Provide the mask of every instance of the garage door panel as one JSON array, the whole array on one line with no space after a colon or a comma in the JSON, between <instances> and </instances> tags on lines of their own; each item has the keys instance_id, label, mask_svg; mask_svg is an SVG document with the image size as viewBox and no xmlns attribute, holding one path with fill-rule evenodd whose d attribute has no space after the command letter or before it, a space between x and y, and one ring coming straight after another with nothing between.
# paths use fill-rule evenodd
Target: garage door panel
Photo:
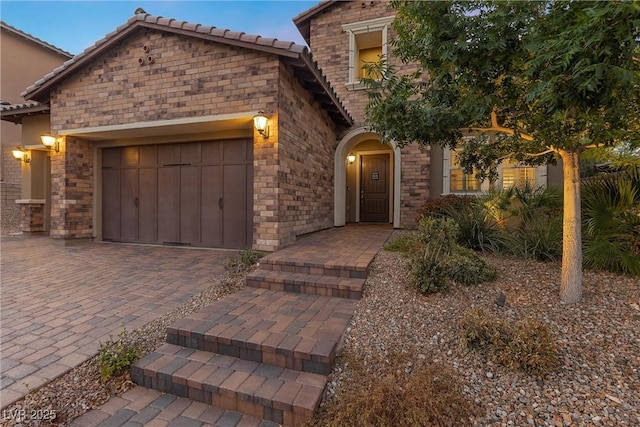
<instances>
[{"instance_id":1,"label":"garage door panel","mask_svg":"<svg viewBox=\"0 0 640 427\"><path fill-rule=\"evenodd\" d=\"M103 169L103 238L109 240L167 244L187 244L195 246L236 248L246 247L251 244L253 233L253 189L252 140L226 140L222 141L152 145L104 149L102 153Z\"/></svg>"},{"instance_id":2,"label":"garage door panel","mask_svg":"<svg viewBox=\"0 0 640 427\"><path fill-rule=\"evenodd\" d=\"M203 246L208 246L217 247L221 246L221 234L222 230L221 219L220 199L222 198L221 183L220 179L222 168L221 166L202 166L201 171L202 194L201 215L201 220L202 242Z\"/></svg>"},{"instance_id":3,"label":"garage door panel","mask_svg":"<svg viewBox=\"0 0 640 427\"><path fill-rule=\"evenodd\" d=\"M200 146L203 144L197 143L188 143L186 144L180 144L180 163L183 164L198 165L200 162Z\"/></svg>"},{"instance_id":4,"label":"garage door panel","mask_svg":"<svg viewBox=\"0 0 640 427\"><path fill-rule=\"evenodd\" d=\"M200 195L199 168L192 166L184 166L180 168L181 177L180 186L180 239L181 243L196 245L200 245Z\"/></svg>"},{"instance_id":5,"label":"garage door panel","mask_svg":"<svg viewBox=\"0 0 640 427\"><path fill-rule=\"evenodd\" d=\"M103 150L102 157L102 168L120 168L120 162L121 154L120 149L116 148L108 149Z\"/></svg>"},{"instance_id":6,"label":"garage door panel","mask_svg":"<svg viewBox=\"0 0 640 427\"><path fill-rule=\"evenodd\" d=\"M135 167L139 165L139 147L122 147L121 166L124 167Z\"/></svg>"},{"instance_id":7,"label":"garage door panel","mask_svg":"<svg viewBox=\"0 0 640 427\"><path fill-rule=\"evenodd\" d=\"M222 155L221 150L222 146L222 142L211 142L202 144L201 151L201 165L221 165Z\"/></svg>"},{"instance_id":8,"label":"garage door panel","mask_svg":"<svg viewBox=\"0 0 640 427\"><path fill-rule=\"evenodd\" d=\"M180 221L180 167L166 167L158 169L158 191L159 195L158 200L158 241L161 243L179 243Z\"/></svg>"},{"instance_id":9,"label":"garage door panel","mask_svg":"<svg viewBox=\"0 0 640 427\"><path fill-rule=\"evenodd\" d=\"M230 141L224 144L223 156L223 160L225 164L244 164L247 160L247 145L245 141Z\"/></svg>"},{"instance_id":10,"label":"garage door panel","mask_svg":"<svg viewBox=\"0 0 640 427\"><path fill-rule=\"evenodd\" d=\"M157 168L140 168L139 173L139 197L138 220L138 229L139 241L143 243L154 243L158 241L157 230L157 191L158 187L157 172Z\"/></svg>"},{"instance_id":11,"label":"garage door panel","mask_svg":"<svg viewBox=\"0 0 640 427\"><path fill-rule=\"evenodd\" d=\"M245 221L246 211L246 194L244 190L246 187L246 165L225 165L223 177L224 187L223 226L223 247L232 248L240 248L245 246L246 236L246 225Z\"/></svg>"},{"instance_id":12,"label":"garage door panel","mask_svg":"<svg viewBox=\"0 0 640 427\"><path fill-rule=\"evenodd\" d=\"M121 229L120 236L122 240L129 241L137 241L138 237L137 227L138 223L138 210L137 206L138 202L138 169L122 169L120 174L121 178L121 198L120 202L121 224Z\"/></svg>"},{"instance_id":13,"label":"garage door panel","mask_svg":"<svg viewBox=\"0 0 640 427\"><path fill-rule=\"evenodd\" d=\"M139 147L139 167L156 167L158 162L158 147L154 145L149 145L147 146L143 146Z\"/></svg>"},{"instance_id":14,"label":"garage door panel","mask_svg":"<svg viewBox=\"0 0 640 427\"><path fill-rule=\"evenodd\" d=\"M158 145L158 165L161 166L166 165L177 164L181 163L180 158L180 148L178 144L169 144L165 145Z\"/></svg>"},{"instance_id":15,"label":"garage door panel","mask_svg":"<svg viewBox=\"0 0 640 427\"><path fill-rule=\"evenodd\" d=\"M103 233L103 239L108 240L120 240L120 169L103 168L102 189L103 196L102 211ZM119 163L119 152L115 152L116 155Z\"/></svg>"}]
</instances>

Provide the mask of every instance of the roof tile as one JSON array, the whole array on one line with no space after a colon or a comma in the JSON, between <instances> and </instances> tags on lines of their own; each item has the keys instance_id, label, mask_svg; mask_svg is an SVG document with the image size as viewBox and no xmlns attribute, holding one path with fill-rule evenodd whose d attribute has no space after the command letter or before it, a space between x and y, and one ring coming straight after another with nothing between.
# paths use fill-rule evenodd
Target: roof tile
<instances>
[{"instance_id":1,"label":"roof tile","mask_svg":"<svg viewBox=\"0 0 640 427\"><path fill-rule=\"evenodd\" d=\"M244 32L230 31L230 30L225 33L224 38L236 40L239 40L241 36L245 34Z\"/></svg>"},{"instance_id":2,"label":"roof tile","mask_svg":"<svg viewBox=\"0 0 640 427\"><path fill-rule=\"evenodd\" d=\"M240 41L255 44L257 40L260 36L257 35L243 34L242 35L240 38Z\"/></svg>"},{"instance_id":3,"label":"roof tile","mask_svg":"<svg viewBox=\"0 0 640 427\"><path fill-rule=\"evenodd\" d=\"M272 47L276 40L278 39L273 38L263 37L259 37L256 42L257 45L267 46Z\"/></svg>"}]
</instances>

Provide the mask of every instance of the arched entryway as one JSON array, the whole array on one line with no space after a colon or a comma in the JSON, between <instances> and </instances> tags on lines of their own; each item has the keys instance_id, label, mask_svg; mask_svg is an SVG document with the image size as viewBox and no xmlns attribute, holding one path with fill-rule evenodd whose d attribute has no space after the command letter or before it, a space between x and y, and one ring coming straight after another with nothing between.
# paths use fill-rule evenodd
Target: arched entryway
<instances>
[{"instance_id":1,"label":"arched entryway","mask_svg":"<svg viewBox=\"0 0 640 427\"><path fill-rule=\"evenodd\" d=\"M396 148L389 144L380 144L380 136L363 127L352 130L343 137L336 148L334 163L335 168L334 191L334 226L342 226L349 222L359 222L365 220L370 220L376 222L392 222L395 229L400 227L400 200L401 154L400 149ZM366 204L370 202L361 199L362 192L369 180L375 185L382 177L376 165L384 165L384 158L388 158L388 175L389 181L384 184L389 186L388 194L389 198L388 217L382 221L380 213L369 215L366 211ZM374 200L373 203L381 203Z\"/></svg>"}]
</instances>

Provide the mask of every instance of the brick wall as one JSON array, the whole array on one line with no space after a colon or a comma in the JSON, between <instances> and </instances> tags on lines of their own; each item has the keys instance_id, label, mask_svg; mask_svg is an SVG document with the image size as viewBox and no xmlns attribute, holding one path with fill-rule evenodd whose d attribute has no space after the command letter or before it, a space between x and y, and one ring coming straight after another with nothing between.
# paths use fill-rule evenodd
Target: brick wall
<instances>
[{"instance_id":1,"label":"brick wall","mask_svg":"<svg viewBox=\"0 0 640 427\"><path fill-rule=\"evenodd\" d=\"M331 227L333 223L333 156L337 137L334 123L307 91L303 89L290 68L281 64L280 72L278 102L279 108L279 154L280 160L278 173L279 185L278 203L282 243L291 243L297 235Z\"/></svg>"},{"instance_id":2,"label":"brick wall","mask_svg":"<svg viewBox=\"0 0 640 427\"><path fill-rule=\"evenodd\" d=\"M91 142L78 138L66 137L60 145L60 153L51 152L51 216L50 237L60 239L89 238L93 237L93 148Z\"/></svg>"},{"instance_id":3,"label":"brick wall","mask_svg":"<svg viewBox=\"0 0 640 427\"><path fill-rule=\"evenodd\" d=\"M400 210L401 218L401 227L412 228L416 226L416 220L417 212L420 207L430 196L430 149L428 147L422 151L415 143L406 147L402 151L401 191L401 206Z\"/></svg>"},{"instance_id":4,"label":"brick wall","mask_svg":"<svg viewBox=\"0 0 640 427\"><path fill-rule=\"evenodd\" d=\"M364 118L364 111L367 100L366 90L349 90L346 85L349 79L349 35L342 30L342 25L354 23L383 17L394 16L395 11L389 8L389 1L364 2L366 7L362 7L363 2L357 1L338 2L326 11L320 13L311 20L310 33L310 46L315 58L340 98L354 118L357 126L362 125ZM401 64L393 55L389 46L387 60L395 66L399 72L413 72L414 67ZM390 29L389 39L393 38L393 31Z\"/></svg>"},{"instance_id":5,"label":"brick wall","mask_svg":"<svg viewBox=\"0 0 640 427\"><path fill-rule=\"evenodd\" d=\"M20 229L25 232L39 232L44 231L44 204L20 204Z\"/></svg>"},{"instance_id":6,"label":"brick wall","mask_svg":"<svg viewBox=\"0 0 640 427\"><path fill-rule=\"evenodd\" d=\"M354 1L350 2L341 2L318 14L311 21L310 44L314 57L356 122L354 127L364 126L365 107L368 100L365 90L354 90L347 86L349 75L349 35L342 30L342 25L395 15L395 11L389 8L389 2L385 1L363 2ZM429 185L430 179L430 158L429 151L422 151L414 144L402 150L401 193L400 226L405 227L414 227L417 210L430 195ZM409 73L415 70L415 66L402 64L392 53L392 47L389 46L387 59L401 73ZM388 35L389 40L395 36L391 28Z\"/></svg>"},{"instance_id":7,"label":"brick wall","mask_svg":"<svg viewBox=\"0 0 640 427\"><path fill-rule=\"evenodd\" d=\"M186 36L164 33L148 29L143 29L118 46L114 47L53 90L51 96L51 121L53 130L69 129L201 116L274 108L277 91L277 77L278 59L273 55L196 39ZM139 66L138 59L152 55L154 63ZM142 47L146 44L152 48L145 54Z\"/></svg>"}]
</instances>

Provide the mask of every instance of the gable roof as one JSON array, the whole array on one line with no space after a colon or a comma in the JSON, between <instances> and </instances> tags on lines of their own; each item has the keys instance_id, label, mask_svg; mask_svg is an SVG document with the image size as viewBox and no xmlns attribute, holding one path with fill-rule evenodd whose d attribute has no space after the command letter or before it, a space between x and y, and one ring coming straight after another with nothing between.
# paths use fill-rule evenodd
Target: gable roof
<instances>
[{"instance_id":1,"label":"gable roof","mask_svg":"<svg viewBox=\"0 0 640 427\"><path fill-rule=\"evenodd\" d=\"M294 23L305 40L310 45L310 21L318 14L334 5L339 2L336 0L329 0L327 1L323 1L314 6L306 11L293 18Z\"/></svg>"},{"instance_id":2,"label":"gable roof","mask_svg":"<svg viewBox=\"0 0 640 427\"><path fill-rule=\"evenodd\" d=\"M121 40L142 28L146 28L188 36L210 41L273 54L278 56L285 62L293 66L295 75L338 125L351 126L354 120L341 102L307 47L290 42L213 27L142 13L132 16L128 21L82 52L55 69L31 85L21 94L24 98L44 102L48 101L51 89L97 57L107 51Z\"/></svg>"},{"instance_id":3,"label":"gable roof","mask_svg":"<svg viewBox=\"0 0 640 427\"><path fill-rule=\"evenodd\" d=\"M0 21L0 28L8 31L18 36L54 52L67 58L73 57L73 54L66 51L38 38L19 29L10 25L3 21Z\"/></svg>"}]
</instances>

